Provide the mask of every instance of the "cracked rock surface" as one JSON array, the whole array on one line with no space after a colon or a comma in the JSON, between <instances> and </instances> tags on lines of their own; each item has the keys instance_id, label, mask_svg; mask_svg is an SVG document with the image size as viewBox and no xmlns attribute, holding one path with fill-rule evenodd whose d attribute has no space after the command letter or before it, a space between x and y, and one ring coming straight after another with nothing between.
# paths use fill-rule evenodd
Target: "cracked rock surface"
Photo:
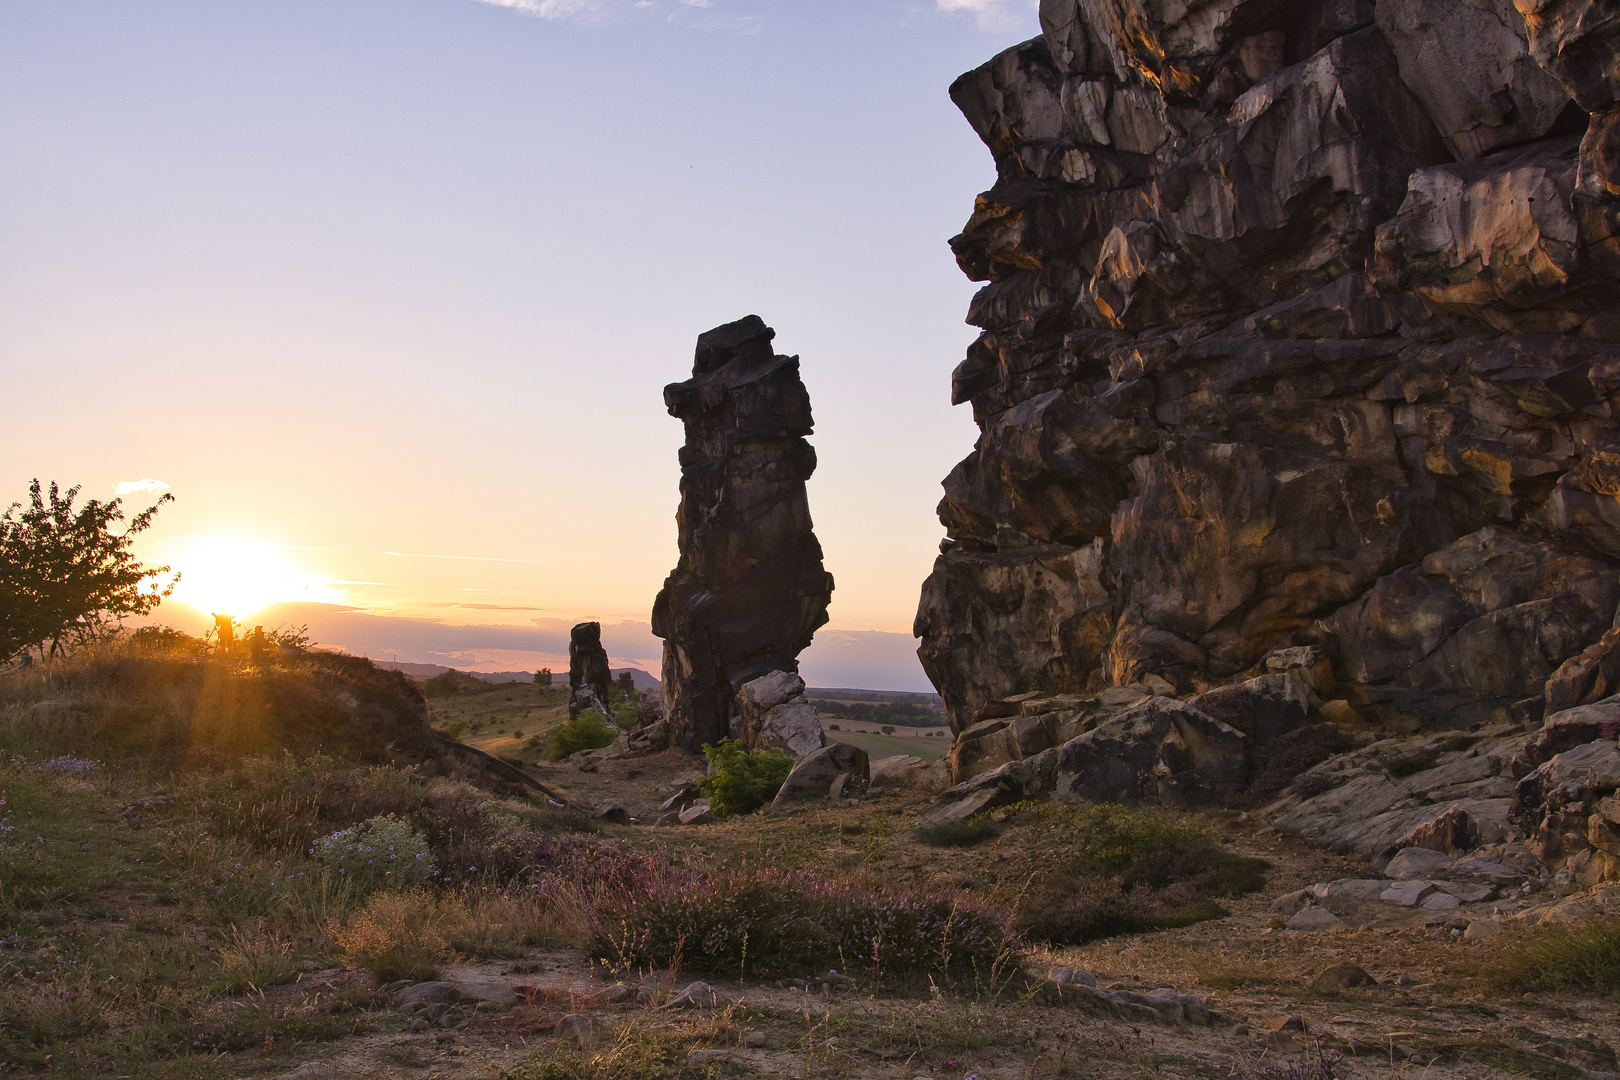
<instances>
[{"instance_id":1,"label":"cracked rock surface","mask_svg":"<svg viewBox=\"0 0 1620 1080\"><path fill-rule=\"evenodd\" d=\"M993 155L999 174L951 245L965 274L984 283L967 315L983 331L953 375L953 400L971 405L981 437L944 483L942 551L923 589L914 631L957 734L953 781L1029 760L1090 730L1077 704L1124 688L1206 704L1253 745L1313 719L1385 736L1523 724L1613 695L1620 680L1620 428L1620 0L1396 0L1295 4L1256 0L1043 0L1041 36L1006 51L954 83L951 95ZM1493 790L1464 811L1486 832L1505 820L1515 792ZM1231 718L1253 712L1208 694L1241 685L1271 717L1249 729ZM1415 812L1388 824L1387 845L1428 822ZM1255 683L1297 667L1302 686ZM1316 650L1308 664L1270 663L1294 650ZM1194 748L1204 770L1221 755Z\"/></svg>"}]
</instances>

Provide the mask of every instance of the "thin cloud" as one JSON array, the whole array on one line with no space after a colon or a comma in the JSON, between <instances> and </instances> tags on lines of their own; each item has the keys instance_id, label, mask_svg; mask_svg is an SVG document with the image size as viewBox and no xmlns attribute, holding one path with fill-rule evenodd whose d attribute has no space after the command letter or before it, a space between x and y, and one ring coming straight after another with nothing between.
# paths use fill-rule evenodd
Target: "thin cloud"
<instances>
[{"instance_id":1,"label":"thin cloud","mask_svg":"<svg viewBox=\"0 0 1620 1080\"><path fill-rule=\"evenodd\" d=\"M737 6L733 4L721 5L715 0L477 0L482 3L515 11L537 18L586 25L609 23L627 15L640 15L644 17L663 17L664 21L703 29L735 31L746 35L759 30L759 17L720 10Z\"/></svg>"},{"instance_id":2,"label":"thin cloud","mask_svg":"<svg viewBox=\"0 0 1620 1080\"><path fill-rule=\"evenodd\" d=\"M943 14L972 14L983 31L998 32L1038 26L1036 19L1039 5L1032 0L936 0L937 10Z\"/></svg>"},{"instance_id":3,"label":"thin cloud","mask_svg":"<svg viewBox=\"0 0 1620 1080\"><path fill-rule=\"evenodd\" d=\"M609 16L609 5L602 0L478 0L483 3L514 10L539 18L582 23L601 22Z\"/></svg>"},{"instance_id":4,"label":"thin cloud","mask_svg":"<svg viewBox=\"0 0 1620 1080\"><path fill-rule=\"evenodd\" d=\"M113 490L116 496L121 496L146 492L166 492L170 490L170 485L163 481L149 477L138 480L126 480L117 482Z\"/></svg>"}]
</instances>

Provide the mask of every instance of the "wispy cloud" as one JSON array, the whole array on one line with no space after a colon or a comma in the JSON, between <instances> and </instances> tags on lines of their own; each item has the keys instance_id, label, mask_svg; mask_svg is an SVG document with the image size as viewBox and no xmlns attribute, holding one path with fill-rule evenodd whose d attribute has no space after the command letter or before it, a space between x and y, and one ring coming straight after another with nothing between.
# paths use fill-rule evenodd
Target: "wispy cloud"
<instances>
[{"instance_id":1,"label":"wispy cloud","mask_svg":"<svg viewBox=\"0 0 1620 1080\"><path fill-rule=\"evenodd\" d=\"M603 0L478 0L484 3L515 10L540 18L582 23L600 22L609 17L611 5Z\"/></svg>"},{"instance_id":2,"label":"wispy cloud","mask_svg":"<svg viewBox=\"0 0 1620 1080\"><path fill-rule=\"evenodd\" d=\"M977 21L981 29L994 32L1013 30L1028 27L1033 33L1036 26L1037 0L936 0L938 11L947 14L960 13L971 14Z\"/></svg>"},{"instance_id":3,"label":"wispy cloud","mask_svg":"<svg viewBox=\"0 0 1620 1080\"><path fill-rule=\"evenodd\" d=\"M477 0L479 2L520 12L534 17L583 25L608 23L627 16L653 17L671 23L705 29L752 33L759 29L759 16L736 12L737 3L726 3L721 0Z\"/></svg>"},{"instance_id":4,"label":"wispy cloud","mask_svg":"<svg viewBox=\"0 0 1620 1080\"><path fill-rule=\"evenodd\" d=\"M116 496L121 496L146 492L166 492L170 490L170 485L163 481L149 477L138 480L126 480L117 482L113 490Z\"/></svg>"}]
</instances>

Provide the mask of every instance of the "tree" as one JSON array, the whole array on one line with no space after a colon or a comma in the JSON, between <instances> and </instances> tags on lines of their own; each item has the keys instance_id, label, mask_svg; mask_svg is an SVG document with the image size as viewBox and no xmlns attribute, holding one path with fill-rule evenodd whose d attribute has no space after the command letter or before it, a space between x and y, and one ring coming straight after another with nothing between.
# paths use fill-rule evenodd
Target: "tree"
<instances>
[{"instance_id":1,"label":"tree","mask_svg":"<svg viewBox=\"0 0 1620 1080\"><path fill-rule=\"evenodd\" d=\"M553 682L553 671L549 668L542 668L537 671L533 678L534 683L539 685L550 686Z\"/></svg>"},{"instance_id":2,"label":"tree","mask_svg":"<svg viewBox=\"0 0 1620 1080\"><path fill-rule=\"evenodd\" d=\"M155 504L130 519L126 527L115 533L112 527L125 520L121 500L89 500L75 510L74 503L80 489L77 485L63 495L54 481L45 490L37 478L30 484L28 505L13 503L0 518L0 661L37 649L43 656L61 653L68 644L81 644L117 629L125 615L146 615L172 592L178 574L164 587L152 580L170 572L169 566L151 567L138 560L131 551L134 536L148 529L158 508L174 498L166 492Z\"/></svg>"}]
</instances>

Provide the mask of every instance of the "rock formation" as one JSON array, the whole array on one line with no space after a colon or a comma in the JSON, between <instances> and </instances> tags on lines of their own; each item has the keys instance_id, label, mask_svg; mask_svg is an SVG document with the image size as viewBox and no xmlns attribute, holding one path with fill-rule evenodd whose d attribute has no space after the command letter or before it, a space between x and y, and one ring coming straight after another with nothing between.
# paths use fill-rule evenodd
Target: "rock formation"
<instances>
[{"instance_id":1,"label":"rock formation","mask_svg":"<svg viewBox=\"0 0 1620 1080\"><path fill-rule=\"evenodd\" d=\"M825 620L833 584L812 529L805 487L817 461L806 437L812 430L810 405L796 358L773 354L774 331L755 315L699 335L692 379L665 387L667 409L685 422L680 507L677 517L680 560L654 602L652 631L665 641L662 675L664 709L677 744L689 751L728 736L742 685L774 672L797 673L797 656Z\"/></svg>"},{"instance_id":2,"label":"rock formation","mask_svg":"<svg viewBox=\"0 0 1620 1080\"><path fill-rule=\"evenodd\" d=\"M1205 714L1258 742L1314 717L1403 733L1522 723L1614 693L1620 665L1620 430L1620 4L1617 0L1204 0L1042 0L1042 34L958 79L950 93L994 156L999 175L951 246L968 277L985 282L968 315L983 331L953 375L953 400L972 405L981 438L946 480L940 514L948 534L918 607L919 653L959 733L955 779L1029 760L1099 723L1098 695L1111 689L1205 702Z\"/></svg>"},{"instance_id":3,"label":"rock formation","mask_svg":"<svg viewBox=\"0 0 1620 1080\"><path fill-rule=\"evenodd\" d=\"M609 688L612 680L609 661L600 639L600 624L596 622L585 622L575 625L570 632L569 655L569 681L571 693L569 704L569 714L571 719L586 709L593 709L608 716Z\"/></svg>"},{"instance_id":4,"label":"rock formation","mask_svg":"<svg viewBox=\"0 0 1620 1080\"><path fill-rule=\"evenodd\" d=\"M824 747L825 738L817 709L805 696L805 684L798 675L785 671L776 671L744 684L737 694L739 739L746 749L779 749L794 758L800 758Z\"/></svg>"}]
</instances>

